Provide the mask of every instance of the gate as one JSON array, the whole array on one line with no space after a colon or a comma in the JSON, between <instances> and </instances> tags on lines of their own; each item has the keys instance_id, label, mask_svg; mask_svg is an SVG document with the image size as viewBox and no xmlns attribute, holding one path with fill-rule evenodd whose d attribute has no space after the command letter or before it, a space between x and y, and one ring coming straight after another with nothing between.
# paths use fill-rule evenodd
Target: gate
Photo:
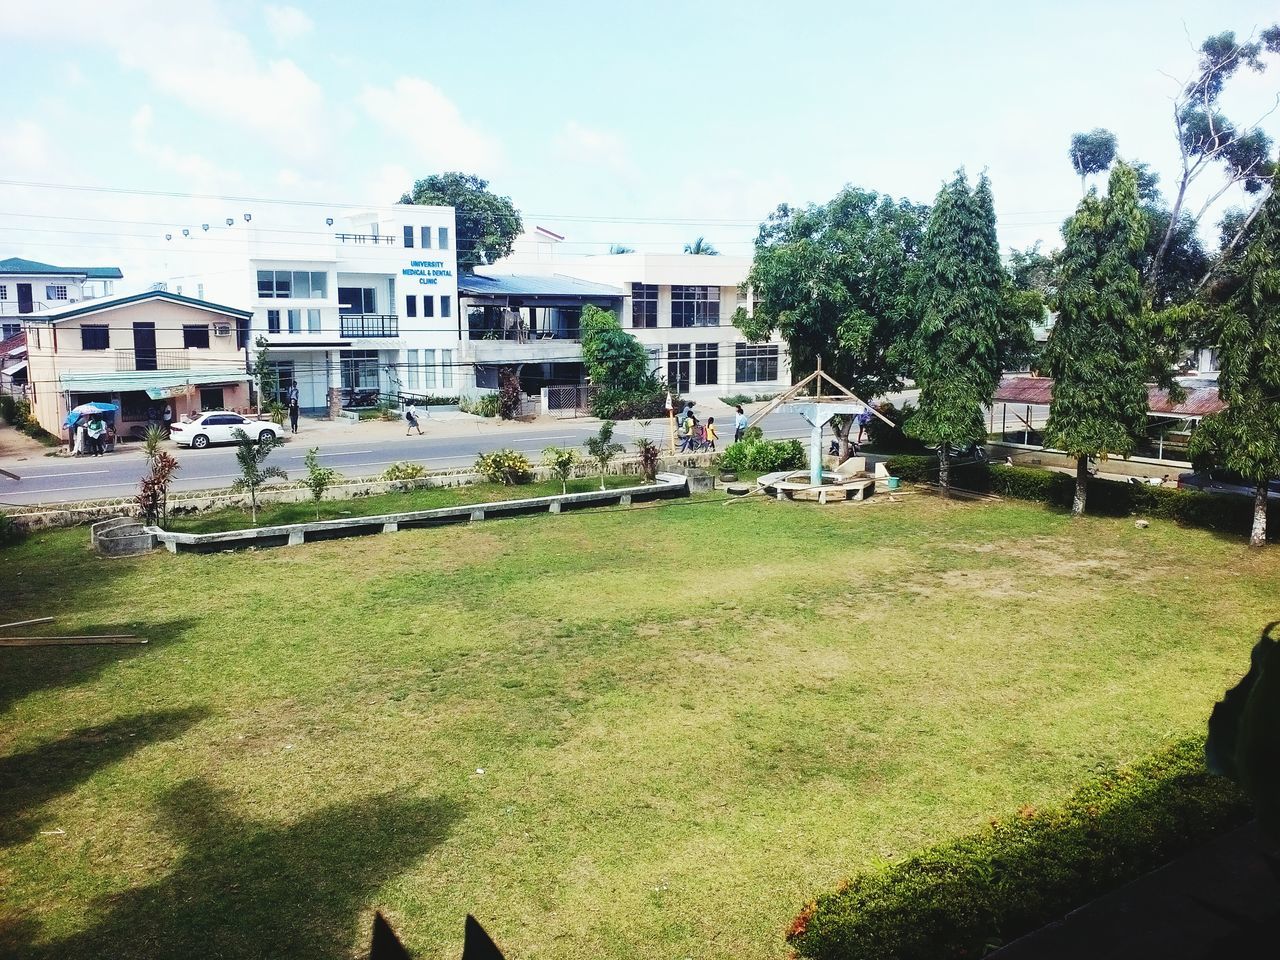
<instances>
[{"instance_id":1,"label":"gate","mask_svg":"<svg viewBox=\"0 0 1280 960\"><path fill-rule=\"evenodd\" d=\"M598 387L574 385L557 385L543 388L543 406L545 414L561 418L567 418L589 415L592 401L598 391Z\"/></svg>"}]
</instances>

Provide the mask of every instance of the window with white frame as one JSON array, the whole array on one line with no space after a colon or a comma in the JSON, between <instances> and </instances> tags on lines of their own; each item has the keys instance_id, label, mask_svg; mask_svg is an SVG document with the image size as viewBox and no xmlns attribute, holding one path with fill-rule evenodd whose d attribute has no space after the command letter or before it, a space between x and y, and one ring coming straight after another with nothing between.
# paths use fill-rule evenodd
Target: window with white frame
<instances>
[{"instance_id":1,"label":"window with white frame","mask_svg":"<svg viewBox=\"0 0 1280 960\"><path fill-rule=\"evenodd\" d=\"M280 317L280 310L267 310L267 325L269 333L278 334L281 328Z\"/></svg>"},{"instance_id":2,"label":"window with white frame","mask_svg":"<svg viewBox=\"0 0 1280 960\"><path fill-rule=\"evenodd\" d=\"M8 300L8 294L7 285L0 284L0 300Z\"/></svg>"},{"instance_id":3,"label":"window with white frame","mask_svg":"<svg viewBox=\"0 0 1280 960\"><path fill-rule=\"evenodd\" d=\"M778 380L779 348L777 344L756 344L736 343L735 348L735 383L772 382Z\"/></svg>"},{"instance_id":4,"label":"window with white frame","mask_svg":"<svg viewBox=\"0 0 1280 960\"><path fill-rule=\"evenodd\" d=\"M440 317L451 317L451 307L452 297L449 295L442 295L440 298Z\"/></svg>"},{"instance_id":5,"label":"window with white frame","mask_svg":"<svg viewBox=\"0 0 1280 960\"><path fill-rule=\"evenodd\" d=\"M18 335L21 331L21 324L17 323L9 323L0 323L0 341L7 340Z\"/></svg>"},{"instance_id":6,"label":"window with white frame","mask_svg":"<svg viewBox=\"0 0 1280 960\"><path fill-rule=\"evenodd\" d=\"M434 349L427 349L422 351L424 375L424 388L429 391L435 389L437 383L436 352Z\"/></svg>"},{"instance_id":7,"label":"window with white frame","mask_svg":"<svg viewBox=\"0 0 1280 960\"><path fill-rule=\"evenodd\" d=\"M376 288L347 287L338 287L339 310L340 314L376 314Z\"/></svg>"},{"instance_id":8,"label":"window with white frame","mask_svg":"<svg viewBox=\"0 0 1280 960\"><path fill-rule=\"evenodd\" d=\"M445 250L449 249L449 230L445 227L438 227L438 249Z\"/></svg>"},{"instance_id":9,"label":"window with white frame","mask_svg":"<svg viewBox=\"0 0 1280 960\"><path fill-rule=\"evenodd\" d=\"M631 284L632 292L632 328L656 328L658 313L658 288L656 284L633 283Z\"/></svg>"},{"instance_id":10,"label":"window with white frame","mask_svg":"<svg viewBox=\"0 0 1280 960\"><path fill-rule=\"evenodd\" d=\"M720 288L716 286L688 285L673 285L671 289L672 293L672 327L681 328L708 326L718 326L720 322Z\"/></svg>"},{"instance_id":11,"label":"window with white frame","mask_svg":"<svg viewBox=\"0 0 1280 960\"><path fill-rule=\"evenodd\" d=\"M718 343L701 343L695 345L694 360L694 385L715 385L718 381Z\"/></svg>"},{"instance_id":12,"label":"window with white frame","mask_svg":"<svg viewBox=\"0 0 1280 960\"><path fill-rule=\"evenodd\" d=\"M68 287L65 285L46 285L46 299L51 300L68 300Z\"/></svg>"},{"instance_id":13,"label":"window with white frame","mask_svg":"<svg viewBox=\"0 0 1280 960\"><path fill-rule=\"evenodd\" d=\"M307 332L317 334L321 332L321 311L317 308L308 308L307 313Z\"/></svg>"},{"instance_id":14,"label":"window with white frame","mask_svg":"<svg viewBox=\"0 0 1280 960\"><path fill-rule=\"evenodd\" d=\"M453 368L455 351L451 349L441 351L441 388L446 389L452 389L454 385L454 372Z\"/></svg>"},{"instance_id":15,"label":"window with white frame","mask_svg":"<svg viewBox=\"0 0 1280 960\"><path fill-rule=\"evenodd\" d=\"M420 227L421 245L422 249L430 249L432 246L431 226L424 226Z\"/></svg>"},{"instance_id":16,"label":"window with white frame","mask_svg":"<svg viewBox=\"0 0 1280 960\"><path fill-rule=\"evenodd\" d=\"M257 270L257 289L259 298L323 299L327 297L327 273L323 271L309 271Z\"/></svg>"},{"instance_id":17,"label":"window with white frame","mask_svg":"<svg viewBox=\"0 0 1280 960\"><path fill-rule=\"evenodd\" d=\"M300 333L302 328L301 315L301 309L287 309L288 329L288 333Z\"/></svg>"},{"instance_id":18,"label":"window with white frame","mask_svg":"<svg viewBox=\"0 0 1280 960\"><path fill-rule=\"evenodd\" d=\"M407 365L406 378L408 388L416 390L419 386L419 351L415 349L407 351Z\"/></svg>"},{"instance_id":19,"label":"window with white frame","mask_svg":"<svg viewBox=\"0 0 1280 960\"><path fill-rule=\"evenodd\" d=\"M692 357L692 346L688 344L672 344L667 347L668 373L668 380L675 392L687 392L690 387L690 361Z\"/></svg>"},{"instance_id":20,"label":"window with white frame","mask_svg":"<svg viewBox=\"0 0 1280 960\"><path fill-rule=\"evenodd\" d=\"M435 298L429 294L422 295L422 316L425 318L430 318L435 316Z\"/></svg>"}]
</instances>

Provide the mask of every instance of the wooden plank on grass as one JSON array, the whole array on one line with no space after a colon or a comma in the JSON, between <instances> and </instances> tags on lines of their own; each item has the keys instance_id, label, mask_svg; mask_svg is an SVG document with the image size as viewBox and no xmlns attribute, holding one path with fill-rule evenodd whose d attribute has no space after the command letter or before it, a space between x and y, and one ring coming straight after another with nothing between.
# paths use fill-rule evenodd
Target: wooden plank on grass
<instances>
[{"instance_id":1,"label":"wooden plank on grass","mask_svg":"<svg viewBox=\"0 0 1280 960\"><path fill-rule=\"evenodd\" d=\"M54 617L42 617L40 618L32 619L0 624L0 629L8 629L25 626L49 623L54 621Z\"/></svg>"},{"instance_id":2,"label":"wooden plank on grass","mask_svg":"<svg viewBox=\"0 0 1280 960\"><path fill-rule=\"evenodd\" d=\"M132 635L106 635L102 636L29 637L0 638L0 647L20 647L74 645L115 644L146 644L148 640Z\"/></svg>"}]
</instances>

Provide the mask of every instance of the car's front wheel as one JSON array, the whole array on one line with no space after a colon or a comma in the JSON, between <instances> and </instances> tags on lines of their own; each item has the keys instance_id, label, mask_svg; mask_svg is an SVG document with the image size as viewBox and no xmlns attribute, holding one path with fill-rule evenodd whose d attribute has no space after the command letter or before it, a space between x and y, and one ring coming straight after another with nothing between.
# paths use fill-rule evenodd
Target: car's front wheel
<instances>
[{"instance_id":1,"label":"car's front wheel","mask_svg":"<svg viewBox=\"0 0 1280 960\"><path fill-rule=\"evenodd\" d=\"M258 443L264 445L273 442L275 439L275 434L269 430L262 430L258 436Z\"/></svg>"},{"instance_id":2,"label":"car's front wheel","mask_svg":"<svg viewBox=\"0 0 1280 960\"><path fill-rule=\"evenodd\" d=\"M197 449L205 449L209 444L209 439L206 435L200 434L194 436L191 441L192 448Z\"/></svg>"}]
</instances>

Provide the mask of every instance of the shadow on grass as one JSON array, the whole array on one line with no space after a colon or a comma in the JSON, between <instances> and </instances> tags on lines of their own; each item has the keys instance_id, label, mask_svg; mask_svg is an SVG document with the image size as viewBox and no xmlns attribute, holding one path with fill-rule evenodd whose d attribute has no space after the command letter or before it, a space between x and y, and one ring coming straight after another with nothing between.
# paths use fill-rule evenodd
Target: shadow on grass
<instances>
[{"instance_id":1,"label":"shadow on grass","mask_svg":"<svg viewBox=\"0 0 1280 960\"><path fill-rule=\"evenodd\" d=\"M44 743L25 751L0 758L0 848L28 839L40 824L38 807L75 788L100 770L153 743L178 737L207 714L204 710L190 709L124 716L104 725L78 729L59 739Z\"/></svg>"},{"instance_id":2,"label":"shadow on grass","mask_svg":"<svg viewBox=\"0 0 1280 960\"><path fill-rule=\"evenodd\" d=\"M361 937L357 926L376 889L442 841L460 816L455 804L392 793L327 807L287 825L239 819L230 808L229 799L201 780L189 780L162 799L162 823L185 847L164 877L93 905L85 914L94 918L85 930L68 938L28 949L24 956L62 960L97 957L187 960L198 956L233 960L267 957L349 958ZM30 935L31 926L11 920L8 935Z\"/></svg>"},{"instance_id":3,"label":"shadow on grass","mask_svg":"<svg viewBox=\"0 0 1280 960\"><path fill-rule=\"evenodd\" d=\"M0 715L22 699L42 690L76 685L90 681L112 663L146 655L171 642L197 621L186 617L158 622L98 623L79 626L73 630L59 629L57 624L3 631L5 636L29 636L135 634L149 642L142 644L20 647L0 647Z\"/></svg>"}]
</instances>

